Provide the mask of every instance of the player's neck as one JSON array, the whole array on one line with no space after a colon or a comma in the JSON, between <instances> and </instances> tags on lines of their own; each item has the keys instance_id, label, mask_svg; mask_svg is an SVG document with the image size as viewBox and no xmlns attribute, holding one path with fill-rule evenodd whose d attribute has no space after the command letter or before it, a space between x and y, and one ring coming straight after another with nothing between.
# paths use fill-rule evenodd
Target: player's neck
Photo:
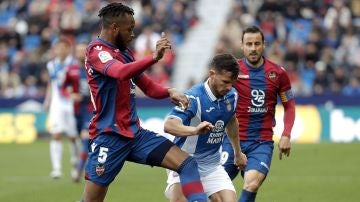
<instances>
[{"instance_id":1,"label":"player's neck","mask_svg":"<svg viewBox=\"0 0 360 202\"><path fill-rule=\"evenodd\" d=\"M247 59L246 62L248 65L249 66L256 69L257 68L261 67L262 66L264 62L264 58L262 56L257 64L254 64L250 63Z\"/></svg>"}]
</instances>

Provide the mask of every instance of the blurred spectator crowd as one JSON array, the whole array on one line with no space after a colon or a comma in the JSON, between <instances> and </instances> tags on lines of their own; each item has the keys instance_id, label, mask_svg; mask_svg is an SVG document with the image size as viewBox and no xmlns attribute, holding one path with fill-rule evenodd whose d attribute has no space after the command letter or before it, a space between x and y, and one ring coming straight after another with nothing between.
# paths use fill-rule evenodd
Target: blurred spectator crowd
<instances>
[{"instance_id":1,"label":"blurred spectator crowd","mask_svg":"<svg viewBox=\"0 0 360 202\"><path fill-rule=\"evenodd\" d=\"M216 48L216 52L231 52L238 57L243 57L240 48L242 31L244 27L255 24L263 30L265 37L266 44L265 55L271 60L283 66L287 71L291 80L294 92L298 96L313 96L327 94L348 95L346 96L360 95L360 0L354 0L236 0L231 12L230 12L222 34Z\"/></svg>"},{"instance_id":2,"label":"blurred spectator crowd","mask_svg":"<svg viewBox=\"0 0 360 202\"><path fill-rule=\"evenodd\" d=\"M100 29L98 13L101 7L112 1L91 0L0 0L0 98L41 97L45 95L46 87L49 78L46 69L46 63L54 57L52 45L59 36L65 36L72 40L74 48L76 43L87 43L97 37ZM134 32L137 39L133 41L132 48L137 58L141 58L152 52L155 47L155 43L160 37L160 32L165 32L175 46L182 43L187 30L197 22L197 17L194 8L195 0L128 0L122 2L132 7L135 11L136 26ZM147 72L154 80L163 85L168 85L169 80L175 56L173 51L168 51L161 63L158 63Z\"/></svg>"},{"instance_id":3,"label":"blurred spectator crowd","mask_svg":"<svg viewBox=\"0 0 360 202\"><path fill-rule=\"evenodd\" d=\"M240 48L242 31L244 27L254 24L258 25L264 32L266 44L265 55L271 60L284 66L290 77L294 92L298 96L307 96L327 94L360 95L360 0L234 0L234 5L229 15L221 36L216 48L216 52L231 52L237 57L243 57ZM92 0L1 0L0 4L0 98L39 97L44 96L48 77L45 64L53 57L52 45L59 36L64 35L70 38L74 44L79 43L87 43L95 38L99 33L99 27L98 12L101 7L112 1ZM136 24L135 31L136 38L132 46L137 58L141 58L152 52L155 46L155 42L160 38L160 33L164 31L176 47L183 42L187 30L196 24L198 20L195 9L196 0L125 0L124 3L134 8ZM157 63L147 72L154 80L163 85L168 85L176 55L173 51L168 51L161 63Z\"/></svg>"}]
</instances>

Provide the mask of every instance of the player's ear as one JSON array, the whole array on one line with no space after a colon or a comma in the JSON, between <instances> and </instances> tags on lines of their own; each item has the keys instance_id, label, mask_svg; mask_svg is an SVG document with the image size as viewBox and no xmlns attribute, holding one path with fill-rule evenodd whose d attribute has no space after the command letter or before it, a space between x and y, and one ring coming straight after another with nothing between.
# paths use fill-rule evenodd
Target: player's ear
<instances>
[{"instance_id":1,"label":"player's ear","mask_svg":"<svg viewBox=\"0 0 360 202\"><path fill-rule=\"evenodd\" d=\"M210 77L214 75L215 75L215 70L212 68L210 68L209 73L209 77Z\"/></svg>"}]
</instances>

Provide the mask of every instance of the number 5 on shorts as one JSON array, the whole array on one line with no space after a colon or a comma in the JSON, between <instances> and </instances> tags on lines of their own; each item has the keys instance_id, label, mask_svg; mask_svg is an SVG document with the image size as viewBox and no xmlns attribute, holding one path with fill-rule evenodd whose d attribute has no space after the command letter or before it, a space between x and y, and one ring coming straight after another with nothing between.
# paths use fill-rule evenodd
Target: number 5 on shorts
<instances>
[{"instance_id":1,"label":"number 5 on shorts","mask_svg":"<svg viewBox=\"0 0 360 202\"><path fill-rule=\"evenodd\" d=\"M106 162L107 156L108 148L104 147L100 147L99 151L98 160L99 163L104 163Z\"/></svg>"}]
</instances>

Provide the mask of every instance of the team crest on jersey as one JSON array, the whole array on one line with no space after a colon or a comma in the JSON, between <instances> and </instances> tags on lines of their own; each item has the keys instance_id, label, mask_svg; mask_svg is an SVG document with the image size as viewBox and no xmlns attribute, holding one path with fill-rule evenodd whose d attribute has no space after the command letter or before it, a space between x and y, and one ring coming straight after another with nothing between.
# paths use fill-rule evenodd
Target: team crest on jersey
<instances>
[{"instance_id":1,"label":"team crest on jersey","mask_svg":"<svg viewBox=\"0 0 360 202\"><path fill-rule=\"evenodd\" d=\"M99 176L103 175L103 174L105 170L105 165L103 164L99 164L97 165L96 166L96 174Z\"/></svg>"},{"instance_id":2,"label":"team crest on jersey","mask_svg":"<svg viewBox=\"0 0 360 202\"><path fill-rule=\"evenodd\" d=\"M228 99L224 102L226 103L226 108L229 113L232 109L230 101Z\"/></svg>"},{"instance_id":3,"label":"team crest on jersey","mask_svg":"<svg viewBox=\"0 0 360 202\"><path fill-rule=\"evenodd\" d=\"M272 80L276 80L277 76L277 73L272 71L273 72L269 72L268 77L268 78Z\"/></svg>"},{"instance_id":4,"label":"team crest on jersey","mask_svg":"<svg viewBox=\"0 0 360 202\"><path fill-rule=\"evenodd\" d=\"M101 51L103 47L99 45L98 45L93 48L99 51Z\"/></svg>"},{"instance_id":5,"label":"team crest on jersey","mask_svg":"<svg viewBox=\"0 0 360 202\"><path fill-rule=\"evenodd\" d=\"M105 51L100 51L98 54L98 56L102 63L105 63L113 59L113 58L109 52Z\"/></svg>"}]
</instances>

